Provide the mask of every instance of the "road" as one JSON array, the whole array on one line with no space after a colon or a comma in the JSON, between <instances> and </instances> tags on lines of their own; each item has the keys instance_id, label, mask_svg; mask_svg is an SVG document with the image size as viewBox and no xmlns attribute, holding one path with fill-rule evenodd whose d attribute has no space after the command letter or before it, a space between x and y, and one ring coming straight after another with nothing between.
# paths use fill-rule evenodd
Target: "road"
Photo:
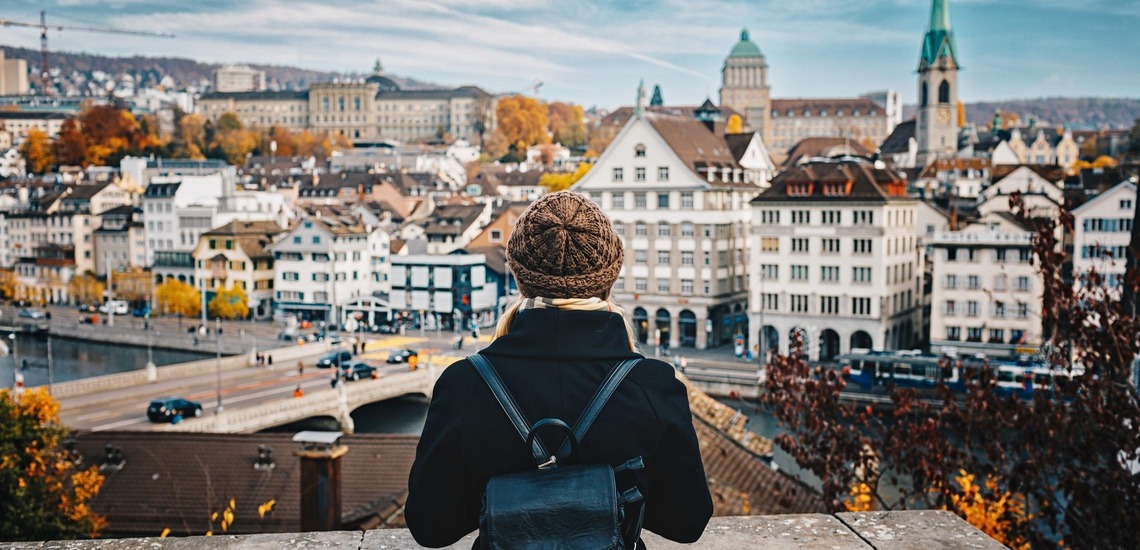
<instances>
[{"instance_id":1,"label":"road","mask_svg":"<svg viewBox=\"0 0 1140 550\"><path fill-rule=\"evenodd\" d=\"M151 423L145 416L146 407L152 399L165 396L175 396L201 402L204 415L217 414L217 377L214 373L180 379L92 394L61 399L61 422L71 428L95 431L116 430L159 430L164 424ZM254 406L281 399L291 399L297 385L307 392L328 387L333 375L333 369L319 369L314 366L318 356L306 359L302 373L295 362L290 365L277 364L271 369L267 367L251 367L221 372L221 400L226 410ZM408 369L406 364L387 364L385 360L392 349L407 348L418 349L420 365L446 365L460 359L462 355L442 353L432 347L429 340L416 337L391 336L375 339L369 343L365 352L355 358L378 368L381 377ZM370 379L347 383L356 384L372 383Z\"/></svg>"}]
</instances>

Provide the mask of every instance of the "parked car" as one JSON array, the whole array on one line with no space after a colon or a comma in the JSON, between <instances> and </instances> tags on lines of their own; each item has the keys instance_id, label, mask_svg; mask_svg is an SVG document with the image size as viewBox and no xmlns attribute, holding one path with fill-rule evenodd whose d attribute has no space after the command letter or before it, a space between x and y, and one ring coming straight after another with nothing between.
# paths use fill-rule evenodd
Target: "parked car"
<instances>
[{"instance_id":1,"label":"parked car","mask_svg":"<svg viewBox=\"0 0 1140 550\"><path fill-rule=\"evenodd\" d=\"M26 308L20 310L17 315L21 318L28 319L38 320L42 319L46 319L46 312L39 310Z\"/></svg>"},{"instance_id":2,"label":"parked car","mask_svg":"<svg viewBox=\"0 0 1140 550\"><path fill-rule=\"evenodd\" d=\"M341 368L341 378L347 381L355 381L364 378L368 378L378 376L378 372L376 368L362 362L358 362L353 364L345 366Z\"/></svg>"},{"instance_id":3,"label":"parked car","mask_svg":"<svg viewBox=\"0 0 1140 550\"><path fill-rule=\"evenodd\" d=\"M417 356L419 355L415 350L407 349L402 349L398 350L394 350L390 352L386 362L391 364L400 363L406 363L410 357Z\"/></svg>"},{"instance_id":4,"label":"parked car","mask_svg":"<svg viewBox=\"0 0 1140 550\"><path fill-rule=\"evenodd\" d=\"M165 397L151 401L147 410L147 416L150 421L155 422L165 422L172 421L176 416L187 417L200 417L202 414L202 407L199 402L191 401L177 397Z\"/></svg>"},{"instance_id":5,"label":"parked car","mask_svg":"<svg viewBox=\"0 0 1140 550\"><path fill-rule=\"evenodd\" d=\"M99 311L105 314L126 315L131 312L129 305L126 301L118 300L113 300L107 302L100 306Z\"/></svg>"},{"instance_id":6,"label":"parked car","mask_svg":"<svg viewBox=\"0 0 1140 550\"><path fill-rule=\"evenodd\" d=\"M85 315L80 316L79 320L79 324L86 324L95 325L99 324L99 319L98 315Z\"/></svg>"},{"instance_id":7,"label":"parked car","mask_svg":"<svg viewBox=\"0 0 1140 550\"><path fill-rule=\"evenodd\" d=\"M133 312L133 316L142 318L143 317L148 317L150 314L150 307L142 307L136 308Z\"/></svg>"},{"instance_id":8,"label":"parked car","mask_svg":"<svg viewBox=\"0 0 1140 550\"><path fill-rule=\"evenodd\" d=\"M319 368L330 368L334 366L345 366L351 361L352 357L351 353L348 351L332 352L324 356L319 359L316 365Z\"/></svg>"},{"instance_id":9,"label":"parked car","mask_svg":"<svg viewBox=\"0 0 1140 550\"><path fill-rule=\"evenodd\" d=\"M95 305L91 304L82 304L78 306L78 311L82 313L94 313L98 311L98 309Z\"/></svg>"}]
</instances>

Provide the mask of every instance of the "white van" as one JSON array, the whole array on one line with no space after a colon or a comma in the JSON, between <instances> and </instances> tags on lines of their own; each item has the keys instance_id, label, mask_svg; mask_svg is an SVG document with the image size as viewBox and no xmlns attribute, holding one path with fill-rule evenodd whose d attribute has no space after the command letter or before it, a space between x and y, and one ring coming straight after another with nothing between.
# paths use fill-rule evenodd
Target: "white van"
<instances>
[{"instance_id":1,"label":"white van","mask_svg":"<svg viewBox=\"0 0 1140 550\"><path fill-rule=\"evenodd\" d=\"M100 307L99 311L105 314L126 315L130 313L128 302L120 300L113 300L107 302Z\"/></svg>"}]
</instances>

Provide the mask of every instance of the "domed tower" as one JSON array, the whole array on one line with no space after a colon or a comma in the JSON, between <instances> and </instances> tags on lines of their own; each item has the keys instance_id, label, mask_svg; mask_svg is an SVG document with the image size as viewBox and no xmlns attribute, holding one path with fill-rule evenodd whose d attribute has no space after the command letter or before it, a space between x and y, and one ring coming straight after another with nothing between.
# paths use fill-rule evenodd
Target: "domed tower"
<instances>
[{"instance_id":1,"label":"domed tower","mask_svg":"<svg viewBox=\"0 0 1140 550\"><path fill-rule=\"evenodd\" d=\"M958 117L958 75L959 67L949 17L948 0L933 0L930 24L924 37L918 69L918 109L916 125L916 136L918 148L918 163L925 165L938 158L952 156L957 153Z\"/></svg>"},{"instance_id":2,"label":"domed tower","mask_svg":"<svg viewBox=\"0 0 1140 550\"><path fill-rule=\"evenodd\" d=\"M720 89L720 106L730 108L742 114L750 128L760 132L765 142L770 142L770 111L771 105L770 88L767 83L767 67L766 60L760 49L750 38L747 28L740 32L740 39L734 46L725 60L722 70L722 85Z\"/></svg>"}]
</instances>

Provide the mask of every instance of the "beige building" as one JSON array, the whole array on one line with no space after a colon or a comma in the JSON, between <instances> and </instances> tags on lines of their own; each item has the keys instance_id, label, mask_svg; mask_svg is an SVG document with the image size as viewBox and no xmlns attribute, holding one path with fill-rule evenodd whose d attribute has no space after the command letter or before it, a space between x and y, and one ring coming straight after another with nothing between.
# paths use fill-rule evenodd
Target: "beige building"
<instances>
[{"instance_id":1,"label":"beige building","mask_svg":"<svg viewBox=\"0 0 1140 550\"><path fill-rule=\"evenodd\" d=\"M27 137L28 133L32 128L36 128L46 133L49 138L54 138L60 132L63 122L68 119L70 115L58 112L32 111L0 111L0 125L8 133L11 146L19 147Z\"/></svg>"},{"instance_id":2,"label":"beige building","mask_svg":"<svg viewBox=\"0 0 1140 550\"><path fill-rule=\"evenodd\" d=\"M356 142L368 142L385 140L412 141L448 136L454 138L477 139L481 129L493 130L495 100L490 94L474 86L437 90L402 90L397 83L381 74L375 74L364 81L323 83L314 84L306 91L213 93L203 95L198 102L199 112L212 121L227 112L235 112L246 126L259 128L284 127L292 131L309 130L343 135Z\"/></svg>"},{"instance_id":3,"label":"beige building","mask_svg":"<svg viewBox=\"0 0 1140 550\"><path fill-rule=\"evenodd\" d=\"M886 108L867 97L853 98L817 98L771 99L771 88L767 82L768 68L765 57L745 29L723 63L720 93L720 106L743 114L746 127L759 133L774 158L782 160L784 153L801 140L810 137L843 137L874 144L882 142L894 128ZM896 96L891 90L877 94L889 99Z\"/></svg>"},{"instance_id":4,"label":"beige building","mask_svg":"<svg viewBox=\"0 0 1140 550\"><path fill-rule=\"evenodd\" d=\"M215 70L215 92L257 92L266 90L266 77L265 72L245 65L230 65Z\"/></svg>"},{"instance_id":5,"label":"beige building","mask_svg":"<svg viewBox=\"0 0 1140 550\"><path fill-rule=\"evenodd\" d=\"M26 61L22 59L7 59L3 50L0 50L0 95L24 95L28 93L29 87L27 76L28 70Z\"/></svg>"},{"instance_id":6,"label":"beige building","mask_svg":"<svg viewBox=\"0 0 1140 550\"><path fill-rule=\"evenodd\" d=\"M1007 142L1008 146L1016 156L1018 164L1048 165L1056 165L1069 170L1079 158L1079 146L1073 138L1071 130L1065 129L1061 132L1051 129L1047 130L1039 128L1035 131L1030 127L1024 135L1020 129L1016 128L1011 131ZM1032 137L1025 137L1032 133Z\"/></svg>"},{"instance_id":7,"label":"beige building","mask_svg":"<svg viewBox=\"0 0 1140 550\"><path fill-rule=\"evenodd\" d=\"M285 231L273 221L233 221L225 225L202 234L192 254L195 264L195 278L205 293L207 301L211 300L221 288L230 288L235 285L243 289L247 296L247 305L252 316L259 319L267 318L273 311L274 259L268 247Z\"/></svg>"}]
</instances>

